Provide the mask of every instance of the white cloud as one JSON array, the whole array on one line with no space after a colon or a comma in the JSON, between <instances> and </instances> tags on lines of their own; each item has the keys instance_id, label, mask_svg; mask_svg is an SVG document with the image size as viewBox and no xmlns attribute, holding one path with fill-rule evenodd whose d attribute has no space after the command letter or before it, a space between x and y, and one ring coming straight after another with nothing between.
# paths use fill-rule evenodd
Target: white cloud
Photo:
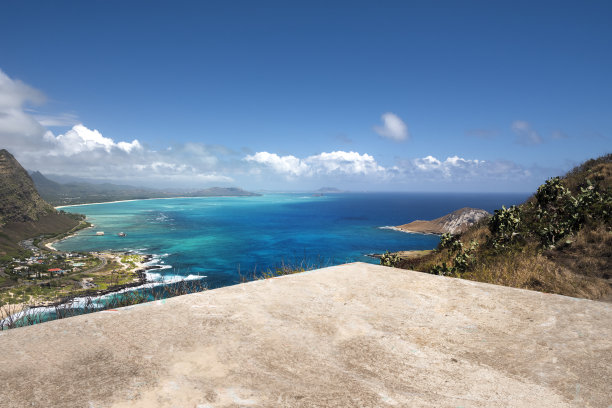
<instances>
[{"instance_id":1,"label":"white cloud","mask_svg":"<svg viewBox=\"0 0 612 408\"><path fill-rule=\"evenodd\" d=\"M385 168L379 165L371 155L367 154L361 154L357 152L334 151L332 152L324 152L301 159L291 155L284 156L280 156L274 153L264 152L258 152L252 155L248 155L243 159L248 162L253 162L270 168L277 173L282 174L290 178L298 176L335 175L365 175L384 174Z\"/></svg>"},{"instance_id":2,"label":"white cloud","mask_svg":"<svg viewBox=\"0 0 612 408\"><path fill-rule=\"evenodd\" d=\"M386 188L397 189L420 185L436 186L436 182L446 183L450 186L471 185L481 186L488 181L490 185L508 185L490 181L505 180L516 183L543 172L537 169L527 169L509 161L487 161L450 156L443 160L431 155L420 158L406 159L383 165L370 154L351 151L331 151L304 157L246 150L241 153L235 152L223 146L189 143L178 144L153 150L133 137L122 140L80 123L74 123L78 117L74 115L55 115L40 116L29 107L44 102L44 94L19 81L13 80L0 70L0 147L10 150L26 168L49 174L68 174L79 177L101 179L162 187L171 185L199 188L212 183L233 183L236 176L245 188L263 187L268 188L271 184L283 189L287 180L294 180L313 185L331 180L339 186L352 185L358 188ZM404 140L409 137L405 124L391 112L383 115L384 126L377 128L377 133L395 140ZM539 136L526 122L518 121L513 124L513 130L533 143L542 142ZM62 134L55 134L46 126L66 126L73 126ZM269 176L271 172L282 175L275 180Z\"/></svg>"},{"instance_id":3,"label":"white cloud","mask_svg":"<svg viewBox=\"0 0 612 408\"><path fill-rule=\"evenodd\" d=\"M412 162L415 168L422 172L436 173L446 178L451 178L468 173L475 175L485 162L481 160L473 159L467 159L456 156L447 157L444 161L442 161L430 155L423 158L414 159Z\"/></svg>"},{"instance_id":4,"label":"white cloud","mask_svg":"<svg viewBox=\"0 0 612 408\"><path fill-rule=\"evenodd\" d=\"M542 138L537 131L534 130L528 122L519 120L515 120L512 124L511 128L517 136L516 142L520 144L527 145L535 145L540 144L543 142Z\"/></svg>"},{"instance_id":5,"label":"white cloud","mask_svg":"<svg viewBox=\"0 0 612 408\"><path fill-rule=\"evenodd\" d=\"M377 163L373 156L366 153L360 154L357 152L333 151L335 152L323 152L318 155L310 156L305 159L306 164L310 167L313 173L322 174L331 174L336 173L362 175L369 175L379 173L384 173L385 169Z\"/></svg>"},{"instance_id":6,"label":"white cloud","mask_svg":"<svg viewBox=\"0 0 612 408\"><path fill-rule=\"evenodd\" d=\"M488 161L477 159L468 159L457 156L451 156L442 160L430 155L425 157L408 160L401 160L398 169L398 174L404 177L411 177L431 181L457 182L470 181L503 180L519 180L524 179L532 175L529 170L510 161Z\"/></svg>"},{"instance_id":7,"label":"white cloud","mask_svg":"<svg viewBox=\"0 0 612 408\"><path fill-rule=\"evenodd\" d=\"M12 79L1 70L0 71L0 110L3 111L14 109L21 109L26 103L30 102L36 104L40 104L44 102L45 98L41 92L25 84L21 81Z\"/></svg>"},{"instance_id":8,"label":"white cloud","mask_svg":"<svg viewBox=\"0 0 612 408\"><path fill-rule=\"evenodd\" d=\"M421 170L427 171L440 168L441 164L440 160L439 160L434 157L430 155L423 158L418 158L414 160L414 163L417 168Z\"/></svg>"},{"instance_id":9,"label":"white cloud","mask_svg":"<svg viewBox=\"0 0 612 408\"><path fill-rule=\"evenodd\" d=\"M70 156L84 152L90 152L100 148L110 154L113 149L118 149L126 153L129 153L135 150L144 148L136 139L131 142L115 142L110 138L105 137L96 129L92 130L79 123L64 134L59 135L56 137L49 131L45 133L45 139L54 145L55 148L50 151L50 155L57 155Z\"/></svg>"},{"instance_id":10,"label":"white cloud","mask_svg":"<svg viewBox=\"0 0 612 408\"><path fill-rule=\"evenodd\" d=\"M383 125L374 127L374 131L381 136L387 138L397 141L401 141L405 140L410 137L406 124L399 117L393 113L387 112L382 115L381 118Z\"/></svg>"},{"instance_id":11,"label":"white cloud","mask_svg":"<svg viewBox=\"0 0 612 408\"><path fill-rule=\"evenodd\" d=\"M209 146L198 143L189 143L158 151L149 149L137 140L116 140L103 134L98 129L91 129L81 123L75 124L76 114L40 115L28 106L44 102L44 95L39 91L19 81L12 79L0 70L0 147L5 148L14 154L24 167L45 173L64 174L88 178L150 182L159 182L163 185L174 185L178 182L195 187L202 187L193 183L233 182L232 178L222 173L229 169L220 162L218 156L227 156L232 154L229 150L221 146ZM64 126L68 124L73 125L71 129L57 136L45 126Z\"/></svg>"},{"instance_id":12,"label":"white cloud","mask_svg":"<svg viewBox=\"0 0 612 408\"><path fill-rule=\"evenodd\" d=\"M276 154L267 152L258 152L252 155L247 155L244 159L245 161L259 163L272 168L275 172L285 174L292 176L299 176L308 172L309 168L307 164L298 158L292 155L284 156L280 156Z\"/></svg>"}]
</instances>

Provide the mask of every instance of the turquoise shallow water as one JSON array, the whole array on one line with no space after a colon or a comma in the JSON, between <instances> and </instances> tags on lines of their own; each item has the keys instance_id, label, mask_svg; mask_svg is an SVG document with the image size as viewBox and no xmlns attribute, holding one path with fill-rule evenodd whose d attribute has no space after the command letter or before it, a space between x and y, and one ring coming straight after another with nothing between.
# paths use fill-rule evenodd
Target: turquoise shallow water
<instances>
[{"instance_id":1,"label":"turquoise shallow water","mask_svg":"<svg viewBox=\"0 0 612 408\"><path fill-rule=\"evenodd\" d=\"M198 274L207 276L206 281L210 289L240 282L240 276L271 268L284 262L296 264L302 262L323 266L354 261L375 262L379 261L364 255L386 251L430 249L437 245L439 238L431 235L409 234L380 228L381 226L398 225L418 219L432 219L467 205L492 211L502 205L511 205L524 201L526 194L461 194L373 193L369 194L340 194L317 197L306 194L269 194L258 197L229 197L161 199L65 207L65 211L84 213L95 226L55 245L59 250L130 250L158 255L161 262L173 266L160 272L168 276ZM95 236L95 231L105 231L105 236ZM127 233L126 237L116 236L121 231Z\"/></svg>"}]
</instances>

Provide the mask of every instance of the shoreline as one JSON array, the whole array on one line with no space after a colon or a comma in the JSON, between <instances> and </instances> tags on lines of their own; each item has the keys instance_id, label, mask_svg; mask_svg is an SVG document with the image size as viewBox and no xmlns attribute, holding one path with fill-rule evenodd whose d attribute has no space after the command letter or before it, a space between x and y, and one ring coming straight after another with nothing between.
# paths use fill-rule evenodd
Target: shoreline
<instances>
[{"instance_id":1,"label":"shoreline","mask_svg":"<svg viewBox=\"0 0 612 408\"><path fill-rule=\"evenodd\" d=\"M189 196L166 197L152 198L133 199L97 202L76 204L72 204L56 206L53 208L58 209L72 207L90 205L109 204L114 203L131 202L138 201L157 200L180 199L185 199L208 198L235 198L252 197L256 197L263 196L263 194L256 195L242 195L230 196L232 195L224 196L197 196L199 197Z\"/></svg>"},{"instance_id":2,"label":"shoreline","mask_svg":"<svg viewBox=\"0 0 612 408\"><path fill-rule=\"evenodd\" d=\"M431 249L429 250L402 250L388 253L390 255L394 255L400 258L405 259L415 258L423 256L430 253L436 249ZM381 259L382 256L386 254L382 253L380 254L376 253L365 254L365 256L376 259Z\"/></svg>"},{"instance_id":3,"label":"shoreline","mask_svg":"<svg viewBox=\"0 0 612 408\"><path fill-rule=\"evenodd\" d=\"M184 281L200 280L206 278L206 275L195 275L181 276L180 280L175 277L166 278L158 273L150 272L171 268L169 265L153 263L159 260L158 256L151 254L140 254L130 251L108 251L100 252L90 250L87 254L114 260L137 275L136 280L105 289L90 288L82 292L37 303L8 303L0 307L0 331L11 322L21 319L28 315L35 315L39 313L44 313L48 309L67 308L77 308L85 304L90 304L94 301L101 301L106 297L143 289L150 289L164 285L170 285ZM133 268L121 261L122 256L135 254L141 256L141 260L134 263ZM160 276L155 278L154 274ZM104 306L99 309L104 310Z\"/></svg>"},{"instance_id":4,"label":"shoreline","mask_svg":"<svg viewBox=\"0 0 612 408\"><path fill-rule=\"evenodd\" d=\"M433 235L437 236L441 236L443 234L430 232L414 231L402 229L398 227L392 226L382 226L377 228L382 229L384 229L391 230L404 233L412 234Z\"/></svg>"},{"instance_id":5,"label":"shoreline","mask_svg":"<svg viewBox=\"0 0 612 408\"><path fill-rule=\"evenodd\" d=\"M77 230L64 237L60 238L52 238L47 242L42 242L38 245L41 245L47 249L53 252L58 252L62 253L66 251L61 251L56 248L55 249L54 243L55 244L64 240L75 236L81 231L94 228L96 224L89 224L91 225Z\"/></svg>"}]
</instances>

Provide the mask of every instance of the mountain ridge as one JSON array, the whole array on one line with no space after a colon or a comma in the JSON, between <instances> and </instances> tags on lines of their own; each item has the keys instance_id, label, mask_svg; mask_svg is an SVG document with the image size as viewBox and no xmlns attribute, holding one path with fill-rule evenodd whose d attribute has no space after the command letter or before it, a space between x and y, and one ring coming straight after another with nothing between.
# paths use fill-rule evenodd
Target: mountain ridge
<instances>
[{"instance_id":1,"label":"mountain ridge","mask_svg":"<svg viewBox=\"0 0 612 408\"><path fill-rule=\"evenodd\" d=\"M38 192L32 178L11 153L3 148L0 152L0 254L7 253L13 253L19 251L19 241L45 234L57 234L69 231L79 224L78 215L67 215L59 212L43 199Z\"/></svg>"},{"instance_id":2,"label":"mountain ridge","mask_svg":"<svg viewBox=\"0 0 612 408\"><path fill-rule=\"evenodd\" d=\"M47 201L54 205L73 205L90 203L142 199L184 197L249 196L259 196L260 194L247 191L237 187L213 187L197 190L165 190L108 183L93 183L85 181L74 181L66 183L60 183L50 179L38 171L31 171L31 176L41 196Z\"/></svg>"},{"instance_id":3,"label":"mountain ridge","mask_svg":"<svg viewBox=\"0 0 612 408\"><path fill-rule=\"evenodd\" d=\"M51 205L44 201L39 194L31 177L10 152L4 149L0 150L0 227L8 222L22 222L37 221L41 216L50 214L55 211Z\"/></svg>"}]
</instances>

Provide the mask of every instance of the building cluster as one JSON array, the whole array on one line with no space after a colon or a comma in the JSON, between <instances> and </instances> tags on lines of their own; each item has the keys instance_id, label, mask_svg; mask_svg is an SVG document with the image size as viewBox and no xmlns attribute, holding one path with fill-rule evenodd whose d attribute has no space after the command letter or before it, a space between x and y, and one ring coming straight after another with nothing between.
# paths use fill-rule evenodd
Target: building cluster
<instances>
[{"instance_id":1,"label":"building cluster","mask_svg":"<svg viewBox=\"0 0 612 408\"><path fill-rule=\"evenodd\" d=\"M23 278L36 278L61 276L69 273L76 272L86 267L87 261L91 259L90 255L70 252L56 253L44 251L33 245L32 240L22 241L22 246L31 252L31 256L24 258L14 258L3 266L3 273L11 273Z\"/></svg>"}]
</instances>

